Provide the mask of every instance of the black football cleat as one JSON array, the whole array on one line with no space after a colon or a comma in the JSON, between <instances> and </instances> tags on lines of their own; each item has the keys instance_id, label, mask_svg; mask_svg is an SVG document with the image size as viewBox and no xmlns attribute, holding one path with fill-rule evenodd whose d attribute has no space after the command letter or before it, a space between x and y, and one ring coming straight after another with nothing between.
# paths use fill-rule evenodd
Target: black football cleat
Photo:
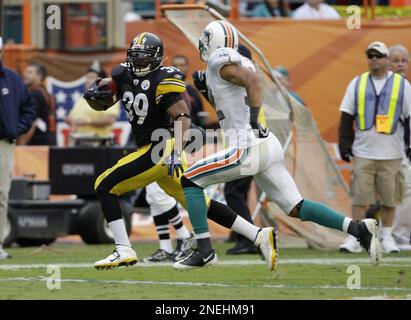
<instances>
[{"instance_id":1,"label":"black football cleat","mask_svg":"<svg viewBox=\"0 0 411 320\"><path fill-rule=\"evenodd\" d=\"M182 270L187 269L200 268L198 267L210 266L215 265L217 262L217 256L214 249L211 249L207 254L203 254L198 251L197 249L193 249L189 255L185 258L173 264L173 268Z\"/></svg>"}]
</instances>

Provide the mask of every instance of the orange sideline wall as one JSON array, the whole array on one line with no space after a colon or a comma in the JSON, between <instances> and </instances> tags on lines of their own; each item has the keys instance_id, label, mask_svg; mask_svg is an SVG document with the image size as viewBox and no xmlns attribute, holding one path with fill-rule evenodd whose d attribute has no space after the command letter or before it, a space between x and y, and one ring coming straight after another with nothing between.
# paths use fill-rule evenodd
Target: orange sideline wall
<instances>
[{"instance_id":1,"label":"orange sideline wall","mask_svg":"<svg viewBox=\"0 0 411 320\"><path fill-rule=\"evenodd\" d=\"M411 51L411 20L363 22L360 30L350 30L346 27L345 20L337 21L286 21L249 20L235 22L236 26L263 51L272 66L280 64L289 68L294 89L306 101L314 116L324 139L337 142L337 132L339 116L338 108L349 81L357 75L367 70L366 60L364 50L370 42L378 40L384 42L389 46L399 43L405 46ZM124 61L126 51L120 50L101 53L93 53L53 52L18 46L6 46L4 64L20 71L29 60L43 62L47 67L51 75L62 80L74 80L81 76L95 58L101 60L108 72L114 64ZM135 35L143 31L155 32L163 39L165 46L166 65L170 63L172 57L176 54L185 54L190 60L190 72L206 66L199 60L198 51L175 27L165 20L158 21L144 21L126 24L126 43L130 42ZM211 121L216 121L213 113Z\"/></svg>"}]
</instances>

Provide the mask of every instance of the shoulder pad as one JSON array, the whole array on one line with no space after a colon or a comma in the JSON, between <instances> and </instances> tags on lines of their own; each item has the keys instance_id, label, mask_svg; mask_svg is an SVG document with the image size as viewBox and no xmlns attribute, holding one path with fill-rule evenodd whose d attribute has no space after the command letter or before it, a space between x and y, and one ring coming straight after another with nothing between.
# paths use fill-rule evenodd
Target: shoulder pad
<instances>
[{"instance_id":1,"label":"shoulder pad","mask_svg":"<svg viewBox=\"0 0 411 320\"><path fill-rule=\"evenodd\" d=\"M126 66L122 65L124 64L121 64L114 66L111 73L114 80L116 80L127 75L129 71Z\"/></svg>"},{"instance_id":2,"label":"shoulder pad","mask_svg":"<svg viewBox=\"0 0 411 320\"><path fill-rule=\"evenodd\" d=\"M166 66L161 66L159 70L159 76L160 80L163 78L173 78L184 81L184 76L178 68L170 66L164 67Z\"/></svg>"},{"instance_id":3,"label":"shoulder pad","mask_svg":"<svg viewBox=\"0 0 411 320\"><path fill-rule=\"evenodd\" d=\"M184 76L182 74L177 68L171 67L161 67L160 69L161 75L160 73L159 81L156 92L156 96L163 95L169 93L183 93L186 89L186 84L184 80Z\"/></svg>"},{"instance_id":4,"label":"shoulder pad","mask_svg":"<svg viewBox=\"0 0 411 320\"><path fill-rule=\"evenodd\" d=\"M208 62L208 66L212 69L219 69L223 66L229 64L241 64L241 55L235 49L229 48L227 48L223 47L225 48L220 48L214 51L211 56Z\"/></svg>"},{"instance_id":5,"label":"shoulder pad","mask_svg":"<svg viewBox=\"0 0 411 320\"><path fill-rule=\"evenodd\" d=\"M246 68L253 71L256 71L256 69L252 61L249 59L243 56L241 56L241 65Z\"/></svg>"}]
</instances>

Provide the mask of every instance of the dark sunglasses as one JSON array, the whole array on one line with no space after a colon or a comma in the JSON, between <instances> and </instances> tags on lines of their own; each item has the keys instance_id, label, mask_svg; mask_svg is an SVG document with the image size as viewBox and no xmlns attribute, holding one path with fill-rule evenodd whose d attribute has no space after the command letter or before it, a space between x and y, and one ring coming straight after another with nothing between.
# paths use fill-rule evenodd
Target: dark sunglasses
<instances>
[{"instance_id":1,"label":"dark sunglasses","mask_svg":"<svg viewBox=\"0 0 411 320\"><path fill-rule=\"evenodd\" d=\"M374 57L378 59L381 59L386 57L386 55L375 53L367 53L367 58L369 59L373 59Z\"/></svg>"}]
</instances>

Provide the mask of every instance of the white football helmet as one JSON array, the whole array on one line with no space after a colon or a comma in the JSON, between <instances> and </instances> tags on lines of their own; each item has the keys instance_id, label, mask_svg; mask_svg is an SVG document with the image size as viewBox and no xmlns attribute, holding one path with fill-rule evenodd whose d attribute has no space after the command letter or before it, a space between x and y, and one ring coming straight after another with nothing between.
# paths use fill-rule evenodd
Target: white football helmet
<instances>
[{"instance_id":1,"label":"white football helmet","mask_svg":"<svg viewBox=\"0 0 411 320\"><path fill-rule=\"evenodd\" d=\"M237 31L235 27L229 23L221 20L217 20L210 23L205 27L199 40L199 46L200 56L201 60L207 62L211 55L216 49L224 47L234 48L232 49L238 50L239 37Z\"/></svg>"}]
</instances>

